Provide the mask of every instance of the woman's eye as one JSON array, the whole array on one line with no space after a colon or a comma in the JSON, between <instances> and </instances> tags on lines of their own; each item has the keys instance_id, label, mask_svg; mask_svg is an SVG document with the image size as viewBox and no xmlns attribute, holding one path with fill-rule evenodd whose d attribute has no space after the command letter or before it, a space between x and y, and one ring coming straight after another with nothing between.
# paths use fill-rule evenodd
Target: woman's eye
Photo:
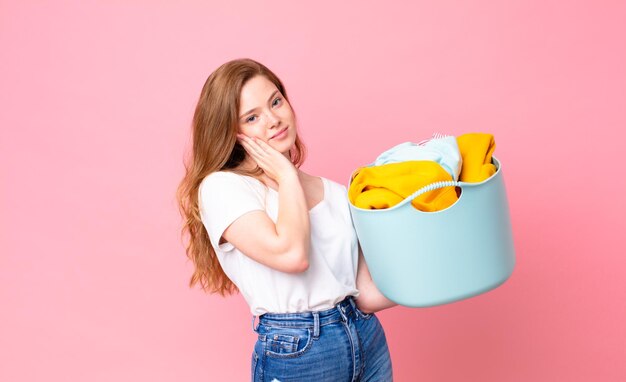
<instances>
[{"instance_id":1,"label":"woman's eye","mask_svg":"<svg viewBox=\"0 0 626 382\"><path fill-rule=\"evenodd\" d=\"M256 115L252 115L247 118L246 117L246 122L249 123L254 122L256 120L257 116Z\"/></svg>"},{"instance_id":2,"label":"woman's eye","mask_svg":"<svg viewBox=\"0 0 626 382\"><path fill-rule=\"evenodd\" d=\"M272 106L276 106L280 104L282 100L280 99L282 98L277 98L273 101Z\"/></svg>"}]
</instances>

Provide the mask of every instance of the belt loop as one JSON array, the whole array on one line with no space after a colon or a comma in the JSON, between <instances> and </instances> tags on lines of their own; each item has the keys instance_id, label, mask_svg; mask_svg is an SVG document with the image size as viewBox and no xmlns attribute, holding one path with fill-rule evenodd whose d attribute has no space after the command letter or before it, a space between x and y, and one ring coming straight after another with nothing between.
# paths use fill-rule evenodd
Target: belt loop
<instances>
[{"instance_id":1,"label":"belt loop","mask_svg":"<svg viewBox=\"0 0 626 382\"><path fill-rule=\"evenodd\" d=\"M313 312L312 312L314 320L313 337L315 339L317 339L319 336L320 329L319 312L315 311Z\"/></svg>"},{"instance_id":2,"label":"belt loop","mask_svg":"<svg viewBox=\"0 0 626 382\"><path fill-rule=\"evenodd\" d=\"M257 332L258 334L258 325L255 329L255 321L256 317L254 314L252 317L252 327L253 331ZM260 322L259 323L260 325Z\"/></svg>"},{"instance_id":3,"label":"belt loop","mask_svg":"<svg viewBox=\"0 0 626 382\"><path fill-rule=\"evenodd\" d=\"M357 307L356 309L356 304L354 300L353 296L348 296L349 302L352 307L352 309L356 316Z\"/></svg>"},{"instance_id":4,"label":"belt loop","mask_svg":"<svg viewBox=\"0 0 626 382\"><path fill-rule=\"evenodd\" d=\"M347 322L348 320L346 314L345 309L341 302L339 303L337 303L336 308L339 312L341 316L342 321Z\"/></svg>"}]
</instances>

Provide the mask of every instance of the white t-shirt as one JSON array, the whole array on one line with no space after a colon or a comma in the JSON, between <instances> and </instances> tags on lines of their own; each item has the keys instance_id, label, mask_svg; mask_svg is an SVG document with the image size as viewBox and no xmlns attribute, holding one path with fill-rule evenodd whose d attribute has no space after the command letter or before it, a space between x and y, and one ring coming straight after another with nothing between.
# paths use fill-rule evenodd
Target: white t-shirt
<instances>
[{"instance_id":1,"label":"white t-shirt","mask_svg":"<svg viewBox=\"0 0 626 382\"><path fill-rule=\"evenodd\" d=\"M217 171L204 178L199 189L199 205L201 217L219 261L225 273L237 287L248 304L253 315L260 315L268 312L277 313L291 313L329 309L349 295L358 296L356 285L356 276L358 256L358 241L350 214L346 187L328 179L321 177L324 187L324 199L309 211L311 237L309 255L309 267L305 272L293 274L279 271L254 261L228 242L217 245L225 229L239 217L252 210L264 210L276 224L278 213L278 192L266 186L255 178L224 171Z\"/></svg>"}]
</instances>

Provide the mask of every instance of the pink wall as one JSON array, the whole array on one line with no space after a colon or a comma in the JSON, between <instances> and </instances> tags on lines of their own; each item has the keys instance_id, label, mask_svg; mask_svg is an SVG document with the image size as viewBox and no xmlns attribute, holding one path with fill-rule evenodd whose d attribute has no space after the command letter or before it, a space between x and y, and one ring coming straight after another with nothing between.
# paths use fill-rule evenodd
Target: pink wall
<instances>
[{"instance_id":1,"label":"pink wall","mask_svg":"<svg viewBox=\"0 0 626 382\"><path fill-rule=\"evenodd\" d=\"M454 134L480 130L495 134L509 195L517 253L517 268L508 283L485 295L447 306L424 309L395 308L378 314L387 331L397 381L625 381L626 257L624 253L623 146L626 123L626 5L616 1L405 2L267 2L249 1L236 3L127 1L87 2L0 1L0 299L0 381L180 381L247 380L253 335L247 307L240 296L224 299L186 288L192 267L183 254L174 191L183 173L181 158L189 137L189 124L199 91L207 75L222 62L244 56L259 59L278 73L288 87L310 155L304 169L345 184L352 170L398 142L427 138L434 130Z\"/></svg>"}]
</instances>

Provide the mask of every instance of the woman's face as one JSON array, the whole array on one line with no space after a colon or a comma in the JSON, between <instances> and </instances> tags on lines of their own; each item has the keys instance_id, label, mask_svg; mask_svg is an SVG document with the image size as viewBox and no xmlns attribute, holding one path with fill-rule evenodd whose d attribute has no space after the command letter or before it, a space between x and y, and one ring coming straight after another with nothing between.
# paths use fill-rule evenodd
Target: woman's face
<instances>
[{"instance_id":1,"label":"woman's face","mask_svg":"<svg viewBox=\"0 0 626 382\"><path fill-rule=\"evenodd\" d=\"M240 98L240 106L238 123L239 127L239 132L250 137L255 137L262 140L278 151L288 156L289 150L293 147L296 137L296 127L295 116L290 105L274 84L261 74L248 80L242 88Z\"/></svg>"}]
</instances>

